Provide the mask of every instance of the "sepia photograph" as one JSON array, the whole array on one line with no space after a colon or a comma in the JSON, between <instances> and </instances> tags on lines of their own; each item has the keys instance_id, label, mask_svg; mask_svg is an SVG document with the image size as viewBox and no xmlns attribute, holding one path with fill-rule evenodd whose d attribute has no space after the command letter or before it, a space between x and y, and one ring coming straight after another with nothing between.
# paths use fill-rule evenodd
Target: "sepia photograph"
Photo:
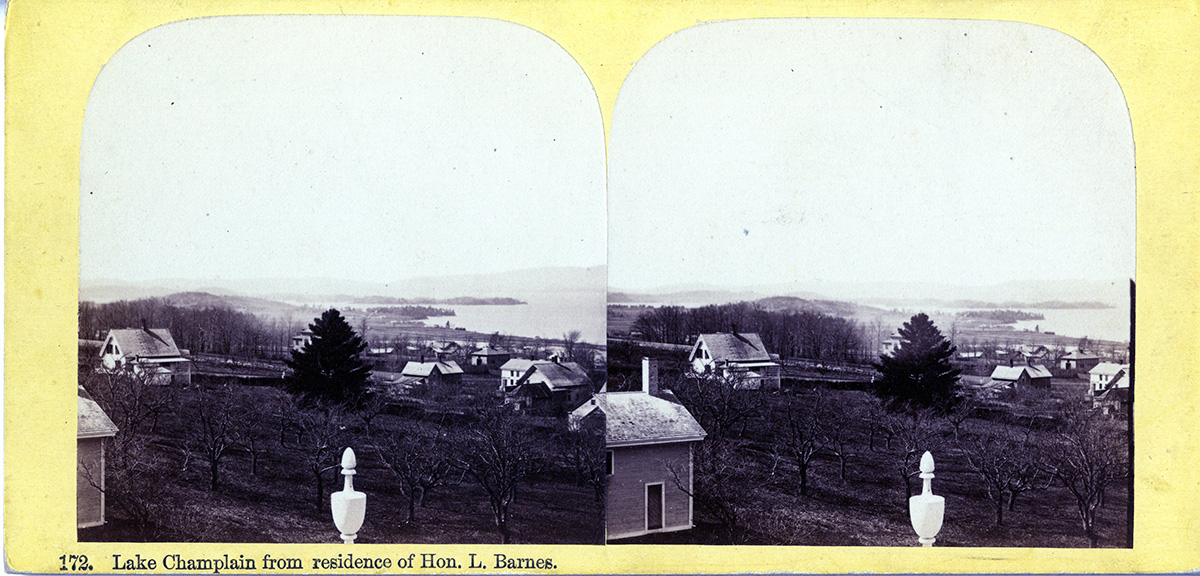
<instances>
[{"instance_id":1,"label":"sepia photograph","mask_svg":"<svg viewBox=\"0 0 1200 576\"><path fill-rule=\"evenodd\" d=\"M1132 427L1135 224L1134 141L1123 90L1102 60L1078 40L1048 28L1010 22L960 20L768 19L706 23L685 29L659 42L633 67L616 101L610 138L609 204L608 382L598 404L607 408L608 543L735 545L1048 547L1132 547L1133 509Z\"/></svg>"},{"instance_id":2,"label":"sepia photograph","mask_svg":"<svg viewBox=\"0 0 1200 576\"><path fill-rule=\"evenodd\" d=\"M156 27L129 40L105 65L88 96L80 155L77 529L79 541L492 544L603 544L603 423L572 427L569 412L589 401L605 381L605 142L597 98L583 70L558 44L525 26L482 18L298 16L197 18Z\"/></svg>"}]
</instances>

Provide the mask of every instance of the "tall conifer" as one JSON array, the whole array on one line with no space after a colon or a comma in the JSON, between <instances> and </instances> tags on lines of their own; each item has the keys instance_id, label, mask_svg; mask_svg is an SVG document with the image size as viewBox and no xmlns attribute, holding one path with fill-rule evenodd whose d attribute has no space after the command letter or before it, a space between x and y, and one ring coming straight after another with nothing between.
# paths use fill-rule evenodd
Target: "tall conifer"
<instances>
[{"instance_id":1,"label":"tall conifer","mask_svg":"<svg viewBox=\"0 0 1200 576\"><path fill-rule=\"evenodd\" d=\"M285 384L292 393L297 395L302 405L344 406L353 405L361 401L371 369L360 358L367 345L351 327L338 310L332 308L326 311L309 326L313 334L310 342L298 350L292 350L292 359L286 362L293 372L285 379Z\"/></svg>"},{"instance_id":2,"label":"tall conifer","mask_svg":"<svg viewBox=\"0 0 1200 576\"><path fill-rule=\"evenodd\" d=\"M945 412L954 407L959 400L959 380L960 370L952 368L950 359L956 350L943 336L926 314L920 313L913 317L898 330L901 340L899 347L891 354L881 355L878 363L873 366L883 375L874 382L875 394L886 402L889 410L931 408L939 412Z\"/></svg>"}]
</instances>

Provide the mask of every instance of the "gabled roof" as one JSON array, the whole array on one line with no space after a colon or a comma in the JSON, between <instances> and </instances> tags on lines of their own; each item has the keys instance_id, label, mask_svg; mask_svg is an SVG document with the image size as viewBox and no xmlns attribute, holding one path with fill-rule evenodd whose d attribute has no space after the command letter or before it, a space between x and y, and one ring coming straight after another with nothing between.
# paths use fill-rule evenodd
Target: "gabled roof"
<instances>
[{"instance_id":1,"label":"gabled roof","mask_svg":"<svg viewBox=\"0 0 1200 576\"><path fill-rule=\"evenodd\" d=\"M523 372L527 371L534 363L533 360L518 358L512 358L506 362L501 366L501 370L507 370Z\"/></svg>"},{"instance_id":2,"label":"gabled roof","mask_svg":"<svg viewBox=\"0 0 1200 576\"><path fill-rule=\"evenodd\" d=\"M504 350L488 346L484 346L471 353L471 356L488 356L511 355L511 352Z\"/></svg>"},{"instance_id":3,"label":"gabled roof","mask_svg":"<svg viewBox=\"0 0 1200 576\"><path fill-rule=\"evenodd\" d=\"M1025 366L996 366L991 375L991 379L996 380L1001 380L1016 381L1025 371Z\"/></svg>"},{"instance_id":4,"label":"gabled roof","mask_svg":"<svg viewBox=\"0 0 1200 576\"><path fill-rule=\"evenodd\" d=\"M121 353L126 357L155 357L182 356L168 329L114 329L109 331L109 337L116 342Z\"/></svg>"},{"instance_id":5,"label":"gabled roof","mask_svg":"<svg viewBox=\"0 0 1200 576\"><path fill-rule=\"evenodd\" d=\"M550 391L583 386L591 387L592 383L585 370L576 363L570 362L558 363L550 361L534 361L517 382L516 385L520 386L526 384L544 384Z\"/></svg>"},{"instance_id":6,"label":"gabled roof","mask_svg":"<svg viewBox=\"0 0 1200 576\"><path fill-rule=\"evenodd\" d=\"M606 419L606 446L613 447L696 441L702 440L707 434L686 408L668 391L655 396L640 391L599 394L595 397L598 408L604 411ZM577 413L581 410L590 411L589 402L577 409Z\"/></svg>"},{"instance_id":7,"label":"gabled roof","mask_svg":"<svg viewBox=\"0 0 1200 576\"><path fill-rule=\"evenodd\" d=\"M442 375L462 374L464 372L455 361L420 362L408 361L402 371L403 376L428 377L435 369Z\"/></svg>"},{"instance_id":8,"label":"gabled roof","mask_svg":"<svg viewBox=\"0 0 1200 576\"><path fill-rule=\"evenodd\" d=\"M1128 365L1125 365L1108 362L1101 362L1091 369L1089 370L1089 374L1094 375L1106 375L1111 376L1124 369L1128 369Z\"/></svg>"},{"instance_id":9,"label":"gabled roof","mask_svg":"<svg viewBox=\"0 0 1200 576\"><path fill-rule=\"evenodd\" d=\"M1026 366L1025 368L1029 373L1031 378L1051 378L1052 375L1048 369L1042 365L1035 364Z\"/></svg>"},{"instance_id":10,"label":"gabled roof","mask_svg":"<svg viewBox=\"0 0 1200 576\"><path fill-rule=\"evenodd\" d=\"M739 333L715 333L713 334L702 334L697 338L703 342L715 362L728 362L771 361L771 357L765 348L761 339L756 333L743 334Z\"/></svg>"},{"instance_id":11,"label":"gabled roof","mask_svg":"<svg viewBox=\"0 0 1200 576\"><path fill-rule=\"evenodd\" d=\"M119 430L108 416L95 401L88 397L86 392L80 386L80 395L78 399L78 439L106 437L114 436Z\"/></svg>"},{"instance_id":12,"label":"gabled roof","mask_svg":"<svg viewBox=\"0 0 1200 576\"><path fill-rule=\"evenodd\" d=\"M1028 373L1031 378L1050 378L1052 376L1048 369L1041 365L1021 365L1017 366L997 366L990 377L995 380L1015 381L1019 379L1022 373Z\"/></svg>"}]
</instances>

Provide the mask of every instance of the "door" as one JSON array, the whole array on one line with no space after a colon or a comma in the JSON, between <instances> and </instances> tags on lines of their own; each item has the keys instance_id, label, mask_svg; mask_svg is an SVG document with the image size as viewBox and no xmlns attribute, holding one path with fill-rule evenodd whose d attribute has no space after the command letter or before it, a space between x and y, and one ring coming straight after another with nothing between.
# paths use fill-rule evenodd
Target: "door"
<instances>
[{"instance_id":1,"label":"door","mask_svg":"<svg viewBox=\"0 0 1200 576\"><path fill-rule=\"evenodd\" d=\"M655 530L663 528L663 510L664 506L663 497L663 484L650 484L646 485L646 522L647 530Z\"/></svg>"}]
</instances>

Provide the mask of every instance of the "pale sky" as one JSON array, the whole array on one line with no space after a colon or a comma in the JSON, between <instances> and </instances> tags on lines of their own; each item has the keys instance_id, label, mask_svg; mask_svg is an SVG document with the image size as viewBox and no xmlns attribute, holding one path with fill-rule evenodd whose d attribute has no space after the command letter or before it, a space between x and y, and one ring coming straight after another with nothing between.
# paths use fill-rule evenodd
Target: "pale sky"
<instances>
[{"instance_id":1,"label":"pale sky","mask_svg":"<svg viewBox=\"0 0 1200 576\"><path fill-rule=\"evenodd\" d=\"M820 280L844 282L932 282L978 286L1011 281L1068 279L1121 280L1134 276L1135 188L1130 120L1120 87L1101 60L1081 43L1059 32L1031 25L988 21L791 19L735 21L698 25L665 39L640 59L623 85L616 104L610 137L609 208L609 288L634 290L693 283L732 287Z\"/></svg>"},{"instance_id":2,"label":"pale sky","mask_svg":"<svg viewBox=\"0 0 1200 576\"><path fill-rule=\"evenodd\" d=\"M530 29L496 20L426 17L258 16L197 19L159 27L134 38L105 65L88 100L82 142L80 240L81 279L334 277L382 282L411 277L495 272L546 266L592 266L605 263L605 153L599 104L590 83L575 61L553 41Z\"/></svg>"}]
</instances>

